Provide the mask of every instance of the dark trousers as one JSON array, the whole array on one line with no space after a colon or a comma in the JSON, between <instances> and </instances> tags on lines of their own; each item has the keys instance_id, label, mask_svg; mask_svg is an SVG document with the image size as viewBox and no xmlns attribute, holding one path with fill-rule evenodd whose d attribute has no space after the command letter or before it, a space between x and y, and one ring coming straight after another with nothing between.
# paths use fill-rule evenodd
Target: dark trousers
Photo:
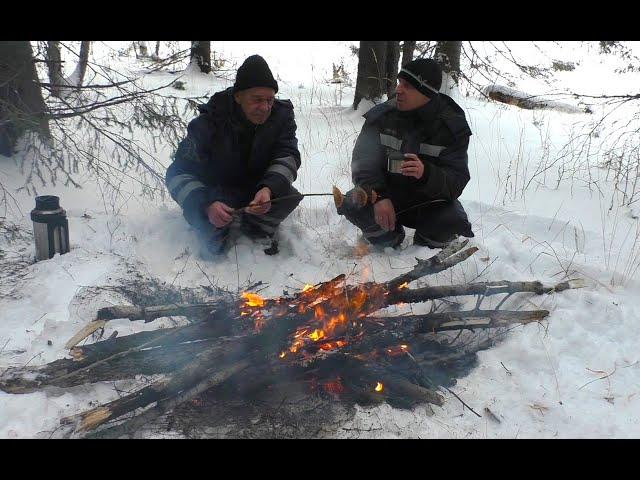
<instances>
[{"instance_id":1,"label":"dark trousers","mask_svg":"<svg viewBox=\"0 0 640 480\"><path fill-rule=\"evenodd\" d=\"M241 229L251 237L273 237L282 221L291 214L303 198L301 196L272 203L269 211L262 215L254 215L243 212L239 213ZM210 223L205 212L199 212L202 214L190 215L184 215L188 222L198 231L208 250L214 253L218 253L222 250L229 235L230 225L219 228ZM222 187L217 190L219 200L233 208L240 208L245 206L253 200L255 192ZM292 186L290 190L286 195L294 195L300 193Z\"/></svg>"},{"instance_id":2,"label":"dark trousers","mask_svg":"<svg viewBox=\"0 0 640 480\"><path fill-rule=\"evenodd\" d=\"M396 247L401 244L405 237L404 227L414 228L417 234L423 237L437 241L446 241L455 235L474 236L465 211L457 199L453 202L439 201L419 206L422 202L417 200L414 205L408 204L396 204L390 196L396 212L396 226L394 231L384 231L375 221L373 205L369 204L361 208L346 200L337 212L342 214L353 224L361 230L366 240L375 245ZM344 197L349 199L351 192L348 192Z\"/></svg>"}]
</instances>

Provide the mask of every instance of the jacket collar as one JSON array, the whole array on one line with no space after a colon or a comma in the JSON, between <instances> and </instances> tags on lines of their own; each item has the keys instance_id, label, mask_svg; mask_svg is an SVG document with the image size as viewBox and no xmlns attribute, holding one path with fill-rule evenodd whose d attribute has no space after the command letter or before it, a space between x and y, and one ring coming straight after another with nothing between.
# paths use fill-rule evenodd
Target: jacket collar
<instances>
[{"instance_id":1,"label":"jacket collar","mask_svg":"<svg viewBox=\"0 0 640 480\"><path fill-rule=\"evenodd\" d=\"M440 109L441 103L440 96L436 96L430 99L426 104L416 109L404 112L399 112L401 116L411 118L411 117L419 119L422 122L429 122L435 120Z\"/></svg>"}]
</instances>

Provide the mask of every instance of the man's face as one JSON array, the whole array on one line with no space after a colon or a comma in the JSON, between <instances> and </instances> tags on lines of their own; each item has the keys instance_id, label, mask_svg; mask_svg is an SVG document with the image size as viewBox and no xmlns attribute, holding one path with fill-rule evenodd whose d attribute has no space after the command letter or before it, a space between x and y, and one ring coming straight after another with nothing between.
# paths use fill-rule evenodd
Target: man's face
<instances>
[{"instance_id":1,"label":"man's face","mask_svg":"<svg viewBox=\"0 0 640 480\"><path fill-rule=\"evenodd\" d=\"M234 94L235 101L240 105L247 119L255 125L259 125L265 123L269 116L275 99L275 91L267 87L256 87L240 91Z\"/></svg>"},{"instance_id":2,"label":"man's face","mask_svg":"<svg viewBox=\"0 0 640 480\"><path fill-rule=\"evenodd\" d=\"M430 98L424 95L416 89L409 83L403 79L398 79L398 84L396 88L396 95L397 109L401 111L409 111L421 107L430 101Z\"/></svg>"}]
</instances>

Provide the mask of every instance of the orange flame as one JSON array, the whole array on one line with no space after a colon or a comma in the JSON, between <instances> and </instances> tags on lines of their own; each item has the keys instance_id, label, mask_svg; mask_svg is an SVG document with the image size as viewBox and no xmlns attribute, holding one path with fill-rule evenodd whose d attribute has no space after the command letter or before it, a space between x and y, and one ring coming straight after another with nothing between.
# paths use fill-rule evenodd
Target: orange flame
<instances>
[{"instance_id":1,"label":"orange flame","mask_svg":"<svg viewBox=\"0 0 640 480\"><path fill-rule=\"evenodd\" d=\"M314 286L309 284L305 284L305 285L302 290L303 293L314 289Z\"/></svg>"},{"instance_id":2,"label":"orange flame","mask_svg":"<svg viewBox=\"0 0 640 480\"><path fill-rule=\"evenodd\" d=\"M325 337L325 335L324 331L316 329L316 330L307 336L314 341L317 341Z\"/></svg>"},{"instance_id":3,"label":"orange flame","mask_svg":"<svg viewBox=\"0 0 640 480\"><path fill-rule=\"evenodd\" d=\"M284 358L286 356L286 352L282 351L284 352L282 352L279 354L279 358Z\"/></svg>"},{"instance_id":4,"label":"orange flame","mask_svg":"<svg viewBox=\"0 0 640 480\"><path fill-rule=\"evenodd\" d=\"M265 303L265 300L261 297L259 295L248 292L244 292L240 295L246 300L245 304L246 306L255 307L263 307Z\"/></svg>"},{"instance_id":5,"label":"orange flame","mask_svg":"<svg viewBox=\"0 0 640 480\"><path fill-rule=\"evenodd\" d=\"M398 286L398 289L403 289L408 288L408 282L404 282L404 283Z\"/></svg>"},{"instance_id":6,"label":"orange flame","mask_svg":"<svg viewBox=\"0 0 640 480\"><path fill-rule=\"evenodd\" d=\"M353 299L351 303L352 305L355 310L359 310L366 300L367 299L367 295L365 291L363 290L358 290L358 291Z\"/></svg>"},{"instance_id":7,"label":"orange flame","mask_svg":"<svg viewBox=\"0 0 640 480\"><path fill-rule=\"evenodd\" d=\"M377 383L374 389L377 392L382 392L383 390L383 384L381 382L377 382Z\"/></svg>"}]
</instances>

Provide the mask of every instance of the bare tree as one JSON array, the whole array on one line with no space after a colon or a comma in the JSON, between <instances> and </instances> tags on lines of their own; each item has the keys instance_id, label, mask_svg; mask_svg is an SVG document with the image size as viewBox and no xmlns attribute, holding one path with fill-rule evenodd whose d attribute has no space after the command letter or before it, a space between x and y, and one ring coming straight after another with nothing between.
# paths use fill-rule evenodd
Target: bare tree
<instances>
[{"instance_id":1,"label":"bare tree","mask_svg":"<svg viewBox=\"0 0 640 480\"><path fill-rule=\"evenodd\" d=\"M416 45L416 41L403 41L402 54L402 58L401 65L404 65L412 61L414 52Z\"/></svg>"},{"instance_id":2,"label":"bare tree","mask_svg":"<svg viewBox=\"0 0 640 480\"><path fill-rule=\"evenodd\" d=\"M149 57L148 48L146 42L147 41L139 41L138 44L138 49L137 54L139 50L139 53L138 58L147 58Z\"/></svg>"},{"instance_id":3,"label":"bare tree","mask_svg":"<svg viewBox=\"0 0 640 480\"><path fill-rule=\"evenodd\" d=\"M153 57L151 57L155 60L159 60L159 52L161 41L156 41L155 51Z\"/></svg>"},{"instance_id":4,"label":"bare tree","mask_svg":"<svg viewBox=\"0 0 640 480\"><path fill-rule=\"evenodd\" d=\"M198 67L202 73L210 73L212 69L211 68L211 58L210 41L191 41L191 64L195 63Z\"/></svg>"},{"instance_id":5,"label":"bare tree","mask_svg":"<svg viewBox=\"0 0 640 480\"><path fill-rule=\"evenodd\" d=\"M49 138L51 134L46 113L47 109L40 89L31 46L28 41L1 41L0 46L0 153L8 156L12 155L18 139L27 131L37 132L42 138Z\"/></svg>"},{"instance_id":6,"label":"bare tree","mask_svg":"<svg viewBox=\"0 0 640 480\"><path fill-rule=\"evenodd\" d=\"M389 94L393 90L397 78L399 54L399 41L361 41L358 53L358 72L357 76L353 107L355 111L363 98L375 101L379 100L385 94Z\"/></svg>"},{"instance_id":7,"label":"bare tree","mask_svg":"<svg viewBox=\"0 0 640 480\"><path fill-rule=\"evenodd\" d=\"M60 96L62 88L64 84L64 78L62 72L62 64L60 50L59 46L60 42L58 41L49 41L47 44L46 58L50 84L51 82L51 95L58 97Z\"/></svg>"},{"instance_id":8,"label":"bare tree","mask_svg":"<svg viewBox=\"0 0 640 480\"><path fill-rule=\"evenodd\" d=\"M61 60L60 41L48 41L46 51L46 61L50 83L50 92L52 96L59 98L69 93L69 87L81 87L86 73L89 56L91 41L81 41L79 53L65 45L65 48L78 58L76 66L70 76L66 77L64 75L63 61Z\"/></svg>"},{"instance_id":9,"label":"bare tree","mask_svg":"<svg viewBox=\"0 0 640 480\"><path fill-rule=\"evenodd\" d=\"M462 47L462 41L438 41L436 45L434 59L442 66L443 72L442 86L441 90L448 93L453 87L459 83L460 73L460 59Z\"/></svg>"},{"instance_id":10,"label":"bare tree","mask_svg":"<svg viewBox=\"0 0 640 480\"><path fill-rule=\"evenodd\" d=\"M75 70L69 79L67 79L68 83L76 87L81 87L86 73L89 56L91 41L81 41L78 63Z\"/></svg>"},{"instance_id":11,"label":"bare tree","mask_svg":"<svg viewBox=\"0 0 640 480\"><path fill-rule=\"evenodd\" d=\"M398 65L400 58L400 41L387 41L386 67L385 70L386 74L387 96L389 98L395 95L395 88L397 83Z\"/></svg>"},{"instance_id":12,"label":"bare tree","mask_svg":"<svg viewBox=\"0 0 640 480\"><path fill-rule=\"evenodd\" d=\"M91 72L91 80L88 85L79 84L68 91L74 91L74 95L53 96L59 83L38 82L36 66L42 65L42 73L46 74L48 54L51 50L47 42L39 42L34 56L30 42L0 42L0 145L2 153L13 156L25 176L22 188L33 194L38 194L36 188L40 185L63 183L80 186L75 178L81 169L90 171L101 185L122 196L120 187L124 178L135 181L144 196L165 196L164 175L165 167L158 152L175 149L187 130L184 118L190 118L196 112L195 105L205 98L197 97L183 98L173 95L169 88L175 80L157 88L149 89L141 85L137 74L111 68L107 59L102 63L91 62L86 44L82 58L87 72ZM149 71L184 61L188 56L188 51L175 54ZM63 42L58 42L58 49L80 56L76 49ZM30 132L39 133L46 141L26 138L18 142L23 135ZM76 71L75 78L80 80L82 65ZM0 204L7 201L0 195ZM119 105L127 108L111 108ZM152 140L150 147L146 139Z\"/></svg>"}]
</instances>

